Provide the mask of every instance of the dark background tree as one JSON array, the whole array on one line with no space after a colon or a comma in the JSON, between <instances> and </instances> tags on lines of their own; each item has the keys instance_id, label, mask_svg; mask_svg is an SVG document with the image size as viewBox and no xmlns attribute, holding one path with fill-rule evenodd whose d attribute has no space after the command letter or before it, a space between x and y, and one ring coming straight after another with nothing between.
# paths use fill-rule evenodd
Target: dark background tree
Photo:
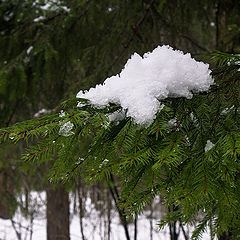
<instances>
[{"instance_id":1,"label":"dark background tree","mask_svg":"<svg viewBox=\"0 0 240 240\"><path fill-rule=\"evenodd\" d=\"M0 126L4 127L20 121L32 118L38 110L45 109L50 112L54 112L61 101L73 96L81 89L86 89L98 83L102 83L106 78L119 72L126 61L133 52L143 53L151 50L158 45L168 44L178 49L191 53L198 58L202 55L217 50L233 53L239 53L240 24L239 5L237 0L218 0L204 1L194 0L190 2L185 0L169 1L164 0L120 1L71 0L53 1L15 0L11 1L0 1ZM15 191L11 186L16 186L12 171L22 174L27 174L14 169L21 164L14 160L24 147L20 144L13 151L11 146L3 145L1 150L1 175L13 180L7 184L13 195ZM63 197L63 204L67 207L67 198ZM43 179L42 188L46 188L50 191ZM45 167L41 166L43 172L47 172ZM60 187L63 196L65 190ZM18 188L21 189L21 181ZM36 187L31 186L29 190ZM6 204L6 200L2 202Z\"/></svg>"}]
</instances>

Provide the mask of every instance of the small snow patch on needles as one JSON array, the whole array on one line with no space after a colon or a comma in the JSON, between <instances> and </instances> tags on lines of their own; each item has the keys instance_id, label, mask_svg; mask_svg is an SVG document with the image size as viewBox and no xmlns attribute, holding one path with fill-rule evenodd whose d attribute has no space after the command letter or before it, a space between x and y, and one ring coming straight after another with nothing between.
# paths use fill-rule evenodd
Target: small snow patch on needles
<instances>
[{"instance_id":1,"label":"small snow patch on needles","mask_svg":"<svg viewBox=\"0 0 240 240\"><path fill-rule=\"evenodd\" d=\"M74 126L73 123L72 123L69 121L67 122L62 125L61 126L59 130L59 135L61 135L67 137L73 135L74 133L75 132L71 131Z\"/></svg>"},{"instance_id":2,"label":"small snow patch on needles","mask_svg":"<svg viewBox=\"0 0 240 240\"><path fill-rule=\"evenodd\" d=\"M104 83L96 86L96 87L84 92L80 91L77 95L78 98L85 98L89 100L94 107L104 107L111 103L120 104L122 108L127 110L127 116L132 117L137 124L146 125L150 124L155 118L157 113L160 109L161 104L159 100L169 97L185 97L189 99L193 97L193 92L207 91L213 82L213 80L210 74L209 65L202 62L198 62L192 58L190 54L185 54L181 51L175 50L169 46L159 46L151 52L144 54L142 57L136 53L133 54L124 67L120 74L106 79Z\"/></svg>"},{"instance_id":3,"label":"small snow patch on needles","mask_svg":"<svg viewBox=\"0 0 240 240\"><path fill-rule=\"evenodd\" d=\"M208 139L205 147L204 149L205 151L206 152L210 150L214 147L214 144L209 140Z\"/></svg>"}]
</instances>

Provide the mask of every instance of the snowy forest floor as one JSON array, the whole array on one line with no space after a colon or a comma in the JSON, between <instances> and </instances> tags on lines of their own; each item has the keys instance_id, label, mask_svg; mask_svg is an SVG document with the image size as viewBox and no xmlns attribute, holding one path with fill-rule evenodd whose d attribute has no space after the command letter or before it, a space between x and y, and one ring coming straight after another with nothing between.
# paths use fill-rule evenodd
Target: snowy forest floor
<instances>
[{"instance_id":1,"label":"snowy forest floor","mask_svg":"<svg viewBox=\"0 0 240 240\"><path fill-rule=\"evenodd\" d=\"M12 220L6 220L0 219L0 240L46 240L46 196L44 192L31 192L31 205L30 207L33 211L32 217L25 218L19 208L16 212ZM106 240L107 238L108 220L106 215L97 210L90 197L88 197L85 202L85 214L83 218L83 229L86 240ZM146 210L138 217L137 226L137 240L166 240L170 239L169 234L169 228L165 227L163 230L159 231L157 225L162 215L161 211L156 212L156 209L152 214L152 218L150 218L150 211ZM70 193L70 236L71 240L78 240L82 239L81 235L79 219L79 214L74 211L74 196ZM118 214L115 208L112 208L111 213L111 227L110 240L124 240L125 238L124 230L120 222ZM129 232L132 240L134 238L134 224L129 224ZM193 227L185 226L186 233L190 236L193 229ZM210 240L209 233L204 233L202 240ZM179 240L183 240L185 239L181 231L179 238ZM159 204L159 199L155 199L153 204ZM24 196L20 196L20 198Z\"/></svg>"}]
</instances>

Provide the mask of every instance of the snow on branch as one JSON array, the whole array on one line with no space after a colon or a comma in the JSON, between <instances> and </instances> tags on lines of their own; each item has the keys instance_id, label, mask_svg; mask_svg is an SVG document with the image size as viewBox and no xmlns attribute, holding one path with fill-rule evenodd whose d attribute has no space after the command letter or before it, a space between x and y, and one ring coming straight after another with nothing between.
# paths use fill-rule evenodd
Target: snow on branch
<instances>
[{"instance_id":1,"label":"snow on branch","mask_svg":"<svg viewBox=\"0 0 240 240\"><path fill-rule=\"evenodd\" d=\"M189 53L185 54L182 51L176 50L169 46L159 46L151 52L145 53L142 57L136 53L133 54L126 64L121 73L106 79L102 85L96 85L96 87L84 92L80 90L76 97L80 98L85 98L89 100L94 107L104 107L111 103L120 104L123 109L127 111L127 115L133 118L136 123L142 125L149 124L156 118L156 113L160 110L161 106L160 100L170 97L185 97L189 99L192 98L194 92L198 92L207 91L214 81L210 75L209 65L202 62L199 62L193 59Z\"/></svg>"}]
</instances>

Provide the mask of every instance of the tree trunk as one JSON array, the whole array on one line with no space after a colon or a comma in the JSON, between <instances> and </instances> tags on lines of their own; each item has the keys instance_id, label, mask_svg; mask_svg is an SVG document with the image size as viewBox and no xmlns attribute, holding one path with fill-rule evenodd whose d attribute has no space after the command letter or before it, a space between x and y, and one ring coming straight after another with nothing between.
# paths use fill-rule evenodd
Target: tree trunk
<instances>
[{"instance_id":1,"label":"tree trunk","mask_svg":"<svg viewBox=\"0 0 240 240\"><path fill-rule=\"evenodd\" d=\"M152 203L151 201L150 208L150 219L149 217L150 221L150 240L153 240L153 208Z\"/></svg>"},{"instance_id":2,"label":"tree trunk","mask_svg":"<svg viewBox=\"0 0 240 240\"><path fill-rule=\"evenodd\" d=\"M65 189L64 186L58 185L54 186L49 184L49 185L46 192L47 192L47 240L70 240L69 225L69 201L68 194Z\"/></svg>"},{"instance_id":3,"label":"tree trunk","mask_svg":"<svg viewBox=\"0 0 240 240\"><path fill-rule=\"evenodd\" d=\"M119 214L120 220L125 232L126 240L130 240L130 235L129 235L127 219L125 213L124 209L121 209L119 206L119 202L118 204L119 198L119 193L117 187L116 187L114 179L112 174L110 174L111 179L112 183L113 186L109 185L109 189L115 203L116 208Z\"/></svg>"},{"instance_id":4,"label":"tree trunk","mask_svg":"<svg viewBox=\"0 0 240 240\"><path fill-rule=\"evenodd\" d=\"M108 208L107 212L108 222L107 239L108 240L110 240L111 232L111 213L112 205L111 200L108 194Z\"/></svg>"},{"instance_id":5,"label":"tree trunk","mask_svg":"<svg viewBox=\"0 0 240 240\"><path fill-rule=\"evenodd\" d=\"M9 173L4 170L0 169L0 218L7 219L11 219L14 214L15 211L16 210L12 208L11 203L14 199L14 189L13 184L10 177Z\"/></svg>"},{"instance_id":6,"label":"tree trunk","mask_svg":"<svg viewBox=\"0 0 240 240\"><path fill-rule=\"evenodd\" d=\"M170 239L173 240L178 240L180 231L180 228L177 232L177 221L176 221L172 223L169 223ZM169 212L173 212L177 210L178 209L174 206L170 207L168 209Z\"/></svg>"},{"instance_id":7,"label":"tree trunk","mask_svg":"<svg viewBox=\"0 0 240 240\"><path fill-rule=\"evenodd\" d=\"M84 210L83 203L83 197L82 190L83 186L80 178L79 177L78 183L77 190L79 205L79 216L80 230L82 238L82 240L85 240L83 225Z\"/></svg>"},{"instance_id":8,"label":"tree trunk","mask_svg":"<svg viewBox=\"0 0 240 240\"><path fill-rule=\"evenodd\" d=\"M178 240L178 237L179 235L176 230L177 230L176 227L177 222L172 222L174 223L169 223L170 237L171 240Z\"/></svg>"},{"instance_id":9,"label":"tree trunk","mask_svg":"<svg viewBox=\"0 0 240 240\"><path fill-rule=\"evenodd\" d=\"M231 15L232 8L231 7L226 1L218 0L217 0L216 5L216 49L221 51L228 52L233 52L233 40L229 41L229 37L227 36L228 30L227 32L228 20Z\"/></svg>"},{"instance_id":10,"label":"tree trunk","mask_svg":"<svg viewBox=\"0 0 240 240\"><path fill-rule=\"evenodd\" d=\"M230 232L224 232L219 238L219 240L231 240L232 238L232 233Z\"/></svg>"},{"instance_id":11,"label":"tree trunk","mask_svg":"<svg viewBox=\"0 0 240 240\"><path fill-rule=\"evenodd\" d=\"M134 240L137 240L137 233L138 229L137 228L137 214L135 215L134 224Z\"/></svg>"}]
</instances>

